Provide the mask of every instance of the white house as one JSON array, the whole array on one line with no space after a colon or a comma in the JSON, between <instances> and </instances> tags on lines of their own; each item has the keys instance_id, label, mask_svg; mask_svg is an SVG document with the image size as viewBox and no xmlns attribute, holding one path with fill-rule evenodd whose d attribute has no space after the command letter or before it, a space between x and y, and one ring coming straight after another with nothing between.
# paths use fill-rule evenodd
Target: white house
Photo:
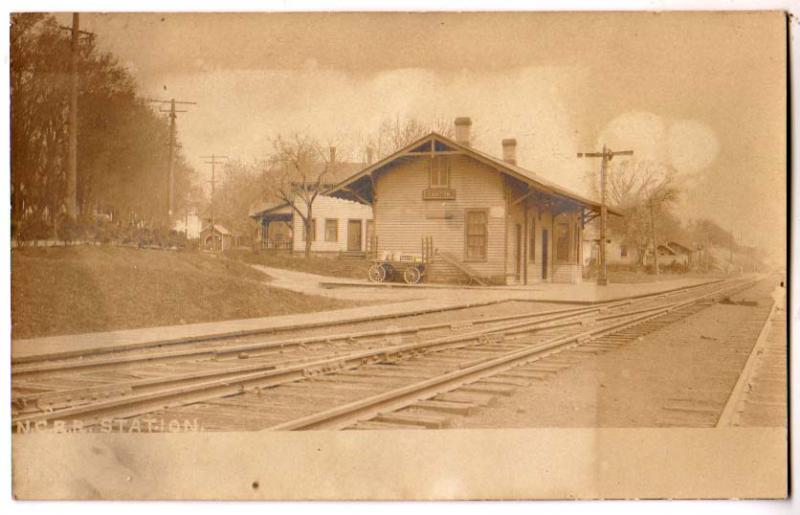
<instances>
[{"instance_id":1,"label":"white house","mask_svg":"<svg viewBox=\"0 0 800 515\"><path fill-rule=\"evenodd\" d=\"M620 238L608 232L606 242L606 256L608 265L635 266L638 262L638 253L637 249L620 241ZM598 261L600 242L599 233L599 229L596 224L590 224L584 230L584 234L582 243L583 247L583 252L584 266L587 266Z\"/></svg>"},{"instance_id":2,"label":"white house","mask_svg":"<svg viewBox=\"0 0 800 515\"><path fill-rule=\"evenodd\" d=\"M319 195L312 204L311 251L315 253L338 253L342 252L363 253L369 251L374 232L372 207L356 202L323 195ZM262 249L288 250L294 252L305 252L306 237L303 221L292 206L284 202L265 202L250 211L250 217L259 222L260 228L258 235ZM339 163L335 174L327 180L334 184L341 176L346 176L363 165L353 163ZM297 208L306 212L306 207L303 202L297 202Z\"/></svg>"},{"instance_id":3,"label":"white house","mask_svg":"<svg viewBox=\"0 0 800 515\"><path fill-rule=\"evenodd\" d=\"M200 216L195 213L192 213L175 221L172 229L180 233L185 233L187 239L199 239L203 226L203 222Z\"/></svg>"}]
</instances>

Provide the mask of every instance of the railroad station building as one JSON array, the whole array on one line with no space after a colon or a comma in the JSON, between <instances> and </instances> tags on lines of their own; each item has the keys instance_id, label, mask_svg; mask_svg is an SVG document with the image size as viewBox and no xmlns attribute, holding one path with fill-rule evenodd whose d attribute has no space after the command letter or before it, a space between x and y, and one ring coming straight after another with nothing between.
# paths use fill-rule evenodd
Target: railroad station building
<instances>
[{"instance_id":1,"label":"railroad station building","mask_svg":"<svg viewBox=\"0 0 800 515\"><path fill-rule=\"evenodd\" d=\"M451 282L465 276L474 276L482 282L497 284L527 284L545 281L578 284L582 279L582 232L585 224L600 214L600 205L517 165L516 158L516 139L507 139L502 141L502 159L474 149L470 144L471 119L457 118L452 139L433 132L344 179L330 190L326 195L371 205L374 221L371 245L377 255L408 253L420 254L425 248L433 247L425 278L432 282Z\"/></svg>"}]
</instances>

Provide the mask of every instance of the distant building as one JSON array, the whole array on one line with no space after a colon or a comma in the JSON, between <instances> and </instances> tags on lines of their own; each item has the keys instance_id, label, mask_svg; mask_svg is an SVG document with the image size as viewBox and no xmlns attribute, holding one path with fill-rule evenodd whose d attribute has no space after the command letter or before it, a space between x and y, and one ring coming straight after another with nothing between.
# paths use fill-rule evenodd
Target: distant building
<instances>
[{"instance_id":1,"label":"distant building","mask_svg":"<svg viewBox=\"0 0 800 515\"><path fill-rule=\"evenodd\" d=\"M202 250L215 251L224 251L233 248L234 244L233 237L229 230L220 224L213 224L215 225L207 224L202 230L200 234L201 246Z\"/></svg>"},{"instance_id":2,"label":"distant building","mask_svg":"<svg viewBox=\"0 0 800 515\"><path fill-rule=\"evenodd\" d=\"M659 254L659 266L681 265L687 268L692 266L696 253L689 244L686 244L675 241L667 241L658 246Z\"/></svg>"},{"instance_id":3,"label":"distant building","mask_svg":"<svg viewBox=\"0 0 800 515\"><path fill-rule=\"evenodd\" d=\"M616 266L633 267L639 263L638 249L620 241L619 237L613 234L608 234L606 241L606 256L608 265ZM585 229L582 243L583 247L583 262L584 266L588 266L593 265L599 262L600 244L599 230L596 223L589 226Z\"/></svg>"}]
</instances>

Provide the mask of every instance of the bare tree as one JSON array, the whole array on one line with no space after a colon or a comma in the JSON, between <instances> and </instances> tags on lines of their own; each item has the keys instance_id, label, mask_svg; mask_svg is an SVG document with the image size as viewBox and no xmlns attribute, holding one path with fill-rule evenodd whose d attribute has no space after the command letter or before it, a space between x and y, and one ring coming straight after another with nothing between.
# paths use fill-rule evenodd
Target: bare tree
<instances>
[{"instance_id":1,"label":"bare tree","mask_svg":"<svg viewBox=\"0 0 800 515\"><path fill-rule=\"evenodd\" d=\"M252 234L253 222L249 215L249 208L263 199L261 174L257 163L246 164L240 160L233 159L228 161L223 165L221 177L215 190L214 206L215 220L220 222L235 233L239 235Z\"/></svg>"},{"instance_id":2,"label":"bare tree","mask_svg":"<svg viewBox=\"0 0 800 515\"><path fill-rule=\"evenodd\" d=\"M642 182L639 188L639 195L641 202L647 205L650 224L650 239L652 243L652 248L655 274L659 276L658 241L656 226L657 217L672 204L678 200L679 191L674 184L674 170L665 166L656 164L655 166L645 166L642 175Z\"/></svg>"},{"instance_id":3,"label":"bare tree","mask_svg":"<svg viewBox=\"0 0 800 515\"><path fill-rule=\"evenodd\" d=\"M401 119L398 114L394 120L384 119L375 132L367 138L367 147L379 158L389 155L431 132L436 132L444 136L450 137L453 133L452 123L442 118L436 118L426 121L415 118Z\"/></svg>"},{"instance_id":4,"label":"bare tree","mask_svg":"<svg viewBox=\"0 0 800 515\"><path fill-rule=\"evenodd\" d=\"M678 222L669 210L679 197L680 189L676 183L674 169L657 161L628 159L614 163L607 177L607 193L609 202L624 214L621 219L610 219L609 224L611 231L621 236L623 243L636 248L638 265L643 267L648 248L652 249L657 266L657 236L656 229L660 226L670 232L677 232L679 228L671 227ZM596 172L592 172L588 176L595 191L597 181Z\"/></svg>"},{"instance_id":5,"label":"bare tree","mask_svg":"<svg viewBox=\"0 0 800 515\"><path fill-rule=\"evenodd\" d=\"M272 140L272 152L268 159L268 168L265 175L270 191L274 197L290 206L294 212L302 220L305 236L304 256L309 257L315 229L312 225L313 217L313 205L326 186L326 182L333 178L333 171L336 164L335 147L329 145L329 151L325 152L322 145L311 137L296 134L287 138L279 135Z\"/></svg>"}]
</instances>

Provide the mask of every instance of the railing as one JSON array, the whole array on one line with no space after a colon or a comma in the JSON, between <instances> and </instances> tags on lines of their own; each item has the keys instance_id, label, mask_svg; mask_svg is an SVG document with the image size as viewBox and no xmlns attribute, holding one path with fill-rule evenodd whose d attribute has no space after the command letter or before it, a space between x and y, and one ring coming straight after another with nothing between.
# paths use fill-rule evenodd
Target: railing
<instances>
[{"instance_id":1,"label":"railing","mask_svg":"<svg viewBox=\"0 0 800 515\"><path fill-rule=\"evenodd\" d=\"M271 250L292 250L292 240L262 240L262 249Z\"/></svg>"},{"instance_id":2,"label":"railing","mask_svg":"<svg viewBox=\"0 0 800 515\"><path fill-rule=\"evenodd\" d=\"M427 236L422 238L422 247L421 254L423 263L430 263L432 260L434 252L433 241L433 237Z\"/></svg>"},{"instance_id":3,"label":"railing","mask_svg":"<svg viewBox=\"0 0 800 515\"><path fill-rule=\"evenodd\" d=\"M378 253L378 239L377 235L372 235L367 241L366 255L368 259L372 259L373 260L377 259Z\"/></svg>"}]
</instances>

